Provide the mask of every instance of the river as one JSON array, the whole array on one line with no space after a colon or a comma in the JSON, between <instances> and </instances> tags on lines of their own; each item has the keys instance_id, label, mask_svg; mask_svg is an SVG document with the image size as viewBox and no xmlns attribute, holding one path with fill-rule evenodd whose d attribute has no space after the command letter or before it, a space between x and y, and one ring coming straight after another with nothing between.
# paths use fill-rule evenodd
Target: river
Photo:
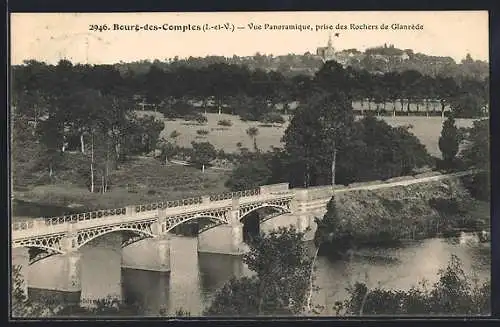
<instances>
[{"instance_id":1,"label":"river","mask_svg":"<svg viewBox=\"0 0 500 327\"><path fill-rule=\"evenodd\" d=\"M345 288L355 281L364 281L373 286L380 285L385 288L407 289L421 280L436 281L438 270L445 267L453 253L462 260L466 272L474 274L482 280L490 278L490 244L461 244L455 240L435 238L407 243L395 248L374 248L356 253L349 261L343 260L332 261L324 257L318 257L316 262L315 283L320 289L313 297L313 303L326 307L320 315L332 315L334 302L343 299L346 294ZM171 243L171 273L162 273L128 269L122 269L121 286L123 299L127 302L138 304L141 308L137 314L141 316L154 316L163 308L172 313L181 308L190 312L192 316L200 315L209 304L217 289L233 276L248 275L252 273L242 262L240 257L210 254L197 254L197 238L173 236ZM103 285L101 272L109 266L120 264L112 259L96 262L85 270L96 269L96 273L86 273L82 283L96 286L86 291L90 293ZM31 277L49 274L57 267L41 261L30 272ZM37 296L50 292L38 289L30 289L30 296Z\"/></svg>"}]
</instances>

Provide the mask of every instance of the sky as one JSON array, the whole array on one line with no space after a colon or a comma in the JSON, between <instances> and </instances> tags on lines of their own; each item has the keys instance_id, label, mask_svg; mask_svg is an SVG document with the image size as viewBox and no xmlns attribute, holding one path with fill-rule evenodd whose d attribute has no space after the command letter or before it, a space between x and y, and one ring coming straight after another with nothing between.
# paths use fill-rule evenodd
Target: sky
<instances>
[{"instance_id":1,"label":"sky","mask_svg":"<svg viewBox=\"0 0 500 327\"><path fill-rule=\"evenodd\" d=\"M308 51L315 54L317 47L325 46L331 33L335 50L354 48L362 51L367 48L387 44L403 49L407 48L430 55L449 56L459 62L469 52L474 59L489 60L488 11L469 11L373 12L284 12L176 13L11 13L11 64L21 64L24 60L33 59L53 64L65 57L75 63L104 64L169 58L202 57L207 55L232 56L250 56L258 52L262 54L284 55L289 53L302 54ZM274 25L289 24L310 25L311 30L270 30L265 24ZM167 26L184 25L214 27L209 30L168 30ZM158 26L158 31L115 29L123 25L146 26ZM410 25L414 24L423 29L413 30L393 29L393 24ZM93 30L93 25L106 26L108 30ZM260 25L261 29L251 29L248 24Z\"/></svg>"}]
</instances>

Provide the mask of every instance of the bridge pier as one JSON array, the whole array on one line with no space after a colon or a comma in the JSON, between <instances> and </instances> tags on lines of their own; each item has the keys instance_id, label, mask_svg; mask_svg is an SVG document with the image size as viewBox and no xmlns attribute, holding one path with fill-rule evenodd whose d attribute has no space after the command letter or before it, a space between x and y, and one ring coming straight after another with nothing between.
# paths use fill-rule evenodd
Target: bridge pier
<instances>
[{"instance_id":1,"label":"bridge pier","mask_svg":"<svg viewBox=\"0 0 500 327\"><path fill-rule=\"evenodd\" d=\"M303 215L296 215L296 228L298 232L305 232L306 230L309 226L309 220L307 216Z\"/></svg>"},{"instance_id":2,"label":"bridge pier","mask_svg":"<svg viewBox=\"0 0 500 327\"><path fill-rule=\"evenodd\" d=\"M246 247L243 241L243 224L239 222L233 222L232 224L220 225L204 232L198 235L198 253L213 253L235 255L241 255L246 252Z\"/></svg>"},{"instance_id":3,"label":"bridge pier","mask_svg":"<svg viewBox=\"0 0 500 327\"><path fill-rule=\"evenodd\" d=\"M296 226L297 230L304 233L304 240L306 241L310 241L314 239L314 235L316 231L317 227L317 225L315 221L314 220L314 216L306 214L297 214L296 217L297 221L296 222Z\"/></svg>"},{"instance_id":4,"label":"bridge pier","mask_svg":"<svg viewBox=\"0 0 500 327\"><path fill-rule=\"evenodd\" d=\"M95 301L107 298L122 299L121 275L122 245L122 235L118 231L100 236L84 245L79 249L81 256L80 264L81 268L80 279L81 277L81 289L80 304L86 307L90 307L94 306Z\"/></svg>"},{"instance_id":5,"label":"bridge pier","mask_svg":"<svg viewBox=\"0 0 500 327\"><path fill-rule=\"evenodd\" d=\"M213 253L235 255L242 255L249 249L243 241L243 225L239 220L240 216L239 203L239 198L232 198L232 209L227 214L227 218L230 224L223 224L208 230L198 235L197 241L198 241L197 247L199 253Z\"/></svg>"},{"instance_id":6,"label":"bridge pier","mask_svg":"<svg viewBox=\"0 0 500 327\"><path fill-rule=\"evenodd\" d=\"M78 251L71 251L63 255L63 268L61 282L60 286L57 290L65 292L79 292L82 290L81 275L81 253Z\"/></svg>"},{"instance_id":7,"label":"bridge pier","mask_svg":"<svg viewBox=\"0 0 500 327\"><path fill-rule=\"evenodd\" d=\"M164 272L168 272L171 270L170 263L170 248L171 244L170 237L167 235L162 235L155 239L157 246L158 251L157 256L158 263L157 267L157 271Z\"/></svg>"},{"instance_id":8,"label":"bridge pier","mask_svg":"<svg viewBox=\"0 0 500 327\"><path fill-rule=\"evenodd\" d=\"M123 249L122 266L123 268L159 272L170 272L171 268L170 261L170 252L171 242L169 234L164 234L153 238L150 238L139 241L128 246Z\"/></svg>"}]
</instances>

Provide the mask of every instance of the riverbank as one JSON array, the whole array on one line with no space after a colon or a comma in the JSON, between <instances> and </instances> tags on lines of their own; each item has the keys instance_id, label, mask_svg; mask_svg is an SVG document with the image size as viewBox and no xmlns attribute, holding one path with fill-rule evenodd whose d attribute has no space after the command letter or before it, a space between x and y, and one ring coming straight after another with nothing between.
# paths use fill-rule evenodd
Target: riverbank
<instances>
[{"instance_id":1,"label":"riverbank","mask_svg":"<svg viewBox=\"0 0 500 327\"><path fill-rule=\"evenodd\" d=\"M340 223L338 227L341 232L337 235L333 235L332 243L321 247L320 254L329 254L346 251L351 248L358 248L378 246L397 246L404 240L419 240L436 237L458 237L462 231L471 232L489 231L490 225L490 203L474 199L458 177L445 180L373 191L363 190L341 193L337 194L335 200Z\"/></svg>"}]
</instances>

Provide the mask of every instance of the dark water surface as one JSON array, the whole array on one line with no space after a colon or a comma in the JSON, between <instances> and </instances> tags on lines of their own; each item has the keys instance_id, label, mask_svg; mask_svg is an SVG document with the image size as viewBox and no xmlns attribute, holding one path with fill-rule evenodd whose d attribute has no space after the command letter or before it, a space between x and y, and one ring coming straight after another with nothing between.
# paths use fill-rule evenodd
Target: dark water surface
<instances>
[{"instance_id":1,"label":"dark water surface","mask_svg":"<svg viewBox=\"0 0 500 327\"><path fill-rule=\"evenodd\" d=\"M437 238L407 243L395 248L373 248L356 253L348 260L332 261L324 257L318 257L316 264L316 285L321 288L313 297L313 303L326 306L321 315L334 315L332 308L335 301L343 299L346 295L345 288L356 281L367 282L371 287L379 285L384 288L407 289L424 279L432 283L436 281L438 270L446 267L451 255L456 255L462 260L466 272L475 275L482 280L490 278L490 244L464 243ZM171 243L171 273L162 273L129 269L122 269L121 280L122 297L126 302L138 304L141 308L138 314L142 316L155 316L163 309L172 314L179 308L191 312L192 316L200 315L210 303L215 291L233 276L249 275L253 273L242 263L241 257L211 254L198 254L196 238L174 236ZM87 272L82 283L88 284L87 294L95 292L100 294L105 284L102 272L120 263L118 259L110 256L109 260L101 260L86 268ZM49 274L57 266L41 262L30 272L31 278L41 278L42 274ZM32 289L29 294L42 293L46 291ZM118 281L107 281L112 284Z\"/></svg>"}]
</instances>

